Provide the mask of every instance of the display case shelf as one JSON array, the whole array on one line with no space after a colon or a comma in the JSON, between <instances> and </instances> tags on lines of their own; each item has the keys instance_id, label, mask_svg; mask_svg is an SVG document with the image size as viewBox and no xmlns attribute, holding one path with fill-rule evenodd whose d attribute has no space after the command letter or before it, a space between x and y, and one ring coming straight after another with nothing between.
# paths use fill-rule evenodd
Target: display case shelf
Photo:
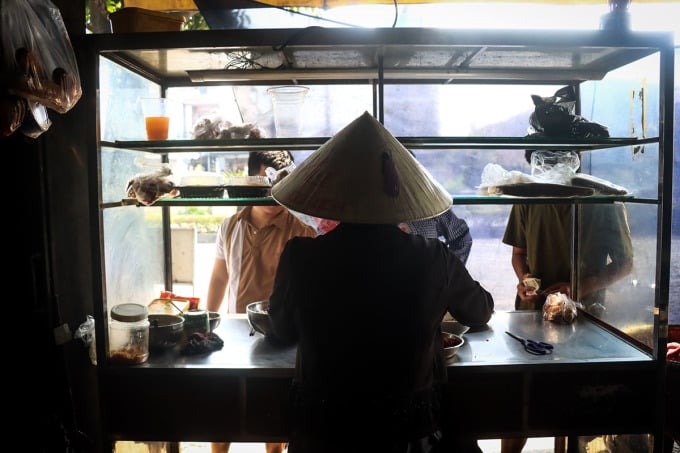
<instances>
[{"instance_id":1,"label":"display case shelf","mask_svg":"<svg viewBox=\"0 0 680 453\"><path fill-rule=\"evenodd\" d=\"M475 205L494 204L503 205L526 204L588 204L621 202L651 204L657 204L657 200L646 198L635 198L631 195L615 196L605 196L601 195L566 197L522 197L503 195L454 195L451 202L455 205ZM169 207L178 206L228 206L259 205L278 205L272 197L256 198L161 198L151 206L165 206ZM127 198L118 203L107 203L101 207L107 208L125 206L137 206L142 207L146 206L135 199Z\"/></svg>"},{"instance_id":2,"label":"display case shelf","mask_svg":"<svg viewBox=\"0 0 680 453\"><path fill-rule=\"evenodd\" d=\"M611 138L581 139L528 136L526 137L396 137L406 148L433 149L543 149L549 150L560 149L570 149L576 151L581 151L629 146L641 146L652 143L658 143L659 137L654 137L641 139L616 137ZM292 151L297 150L315 150L328 141L330 137L305 137L296 139L273 138L269 139L220 139L198 140L152 140L101 142L102 146L106 146L157 153L202 152L257 151L288 149Z\"/></svg>"}]
</instances>

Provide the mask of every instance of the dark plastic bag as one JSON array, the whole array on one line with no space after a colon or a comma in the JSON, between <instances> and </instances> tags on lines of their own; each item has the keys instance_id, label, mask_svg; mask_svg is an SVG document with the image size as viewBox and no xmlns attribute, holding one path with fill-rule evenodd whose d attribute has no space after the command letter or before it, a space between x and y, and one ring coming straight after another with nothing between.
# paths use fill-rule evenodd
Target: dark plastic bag
<instances>
[{"instance_id":1,"label":"dark plastic bag","mask_svg":"<svg viewBox=\"0 0 680 453\"><path fill-rule=\"evenodd\" d=\"M0 4L0 35L2 39L1 56L2 83L8 92L40 104L59 113L67 113L81 97L82 91L76 59L60 11L48 0L3 0Z\"/></svg>"},{"instance_id":2,"label":"dark plastic bag","mask_svg":"<svg viewBox=\"0 0 680 453\"><path fill-rule=\"evenodd\" d=\"M587 120L581 116L575 114L576 95L572 86L568 86L558 89L553 96L547 97L536 95L531 95L535 108L529 119L529 134L534 135L552 137L597 138L604 138L609 137L608 128L598 123Z\"/></svg>"}]
</instances>

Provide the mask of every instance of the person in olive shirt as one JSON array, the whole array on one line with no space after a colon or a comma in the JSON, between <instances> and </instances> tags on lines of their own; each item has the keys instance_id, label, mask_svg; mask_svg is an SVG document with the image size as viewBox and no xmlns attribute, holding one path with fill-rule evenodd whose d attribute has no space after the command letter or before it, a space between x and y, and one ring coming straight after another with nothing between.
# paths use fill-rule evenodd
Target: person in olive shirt
<instances>
[{"instance_id":1,"label":"person in olive shirt","mask_svg":"<svg viewBox=\"0 0 680 453\"><path fill-rule=\"evenodd\" d=\"M289 453L437 452L443 447L448 429L441 398L448 378L441 334L441 320L447 311L461 323L471 326L484 326L492 316L493 298L468 272L462 262L443 242L400 230L397 224L439 215L451 207L451 197L410 155L406 149L374 118L365 112L307 158L292 174L273 188L273 198L290 209L316 217L340 220L338 227L315 238L292 238L284 248L277 271L269 311L276 340L297 343L297 360L291 393Z\"/></svg>"},{"instance_id":2,"label":"person in olive shirt","mask_svg":"<svg viewBox=\"0 0 680 453\"><path fill-rule=\"evenodd\" d=\"M559 291L571 297L571 273L572 203L520 204L512 206L502 243L512 246L512 265L518 280L515 309L541 309L547 294ZM619 202L592 204L585 203L577 205L579 220L579 237L578 300L587 309L605 306L606 288L629 274L633 266L633 246L625 206ZM541 279L541 291L537 295L522 283L528 276ZM531 152L526 152L525 157L531 163Z\"/></svg>"},{"instance_id":3,"label":"person in olive shirt","mask_svg":"<svg viewBox=\"0 0 680 453\"><path fill-rule=\"evenodd\" d=\"M245 313L248 303L269 299L279 258L285 244L290 238L298 236L314 237L316 233L314 228L304 223L283 206L249 206L223 221L218 230L216 241L216 255L208 289L207 310L220 311L225 295L228 294L225 313ZM293 163L292 155L287 151L250 152L248 163L248 171L250 175L265 175L265 169L269 167L280 170L289 166ZM282 453L285 448L285 443L265 443L266 453ZM230 443L212 443L212 453L225 453L229 451Z\"/></svg>"},{"instance_id":4,"label":"person in olive shirt","mask_svg":"<svg viewBox=\"0 0 680 453\"><path fill-rule=\"evenodd\" d=\"M572 298L571 288L572 203L545 204L520 204L512 206L502 241L512 247L511 263L518 280L515 310L541 310L548 294L560 292ZM622 203L581 204L576 207L579 211L579 263L578 302L582 303L585 309L596 315L602 312L605 306L606 288L631 273L633 265L633 247L625 207ZM501 453L521 453L526 443L526 438L501 438ZM529 277L539 278L542 284L538 293L523 283ZM526 161L531 163L531 152L525 154ZM562 442L561 438L557 438L556 445Z\"/></svg>"}]
</instances>

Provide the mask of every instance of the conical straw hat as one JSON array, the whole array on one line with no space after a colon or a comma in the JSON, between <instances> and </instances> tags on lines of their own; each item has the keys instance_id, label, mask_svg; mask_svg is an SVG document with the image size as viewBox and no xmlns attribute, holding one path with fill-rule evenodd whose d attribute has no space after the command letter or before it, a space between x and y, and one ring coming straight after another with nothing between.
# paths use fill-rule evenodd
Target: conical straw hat
<instances>
[{"instance_id":1,"label":"conical straw hat","mask_svg":"<svg viewBox=\"0 0 680 453\"><path fill-rule=\"evenodd\" d=\"M452 198L448 193L386 128L369 114L365 112L335 135L308 157L288 176L272 188L272 196L279 203L294 211L321 218L351 223L374 224L394 224L433 217L442 213L450 207Z\"/></svg>"}]
</instances>

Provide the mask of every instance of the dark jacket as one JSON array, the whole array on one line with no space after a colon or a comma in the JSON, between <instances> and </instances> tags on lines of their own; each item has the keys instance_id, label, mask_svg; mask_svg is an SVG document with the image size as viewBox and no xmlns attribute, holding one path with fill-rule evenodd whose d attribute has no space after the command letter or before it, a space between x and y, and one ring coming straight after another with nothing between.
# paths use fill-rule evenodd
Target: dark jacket
<instances>
[{"instance_id":1,"label":"dark jacket","mask_svg":"<svg viewBox=\"0 0 680 453\"><path fill-rule=\"evenodd\" d=\"M460 322L469 326L482 326L490 319L493 309L493 298L468 273L461 261L440 241L402 232L396 225L361 225L341 223L335 230L316 238L294 238L287 243L280 259L269 310L277 338L281 341L299 342L293 393L293 427L292 448L295 435L325 439L344 439L363 435L409 441L426 436L438 429L438 387L446 378L446 363L442 354L440 323L447 310Z\"/></svg>"}]
</instances>

